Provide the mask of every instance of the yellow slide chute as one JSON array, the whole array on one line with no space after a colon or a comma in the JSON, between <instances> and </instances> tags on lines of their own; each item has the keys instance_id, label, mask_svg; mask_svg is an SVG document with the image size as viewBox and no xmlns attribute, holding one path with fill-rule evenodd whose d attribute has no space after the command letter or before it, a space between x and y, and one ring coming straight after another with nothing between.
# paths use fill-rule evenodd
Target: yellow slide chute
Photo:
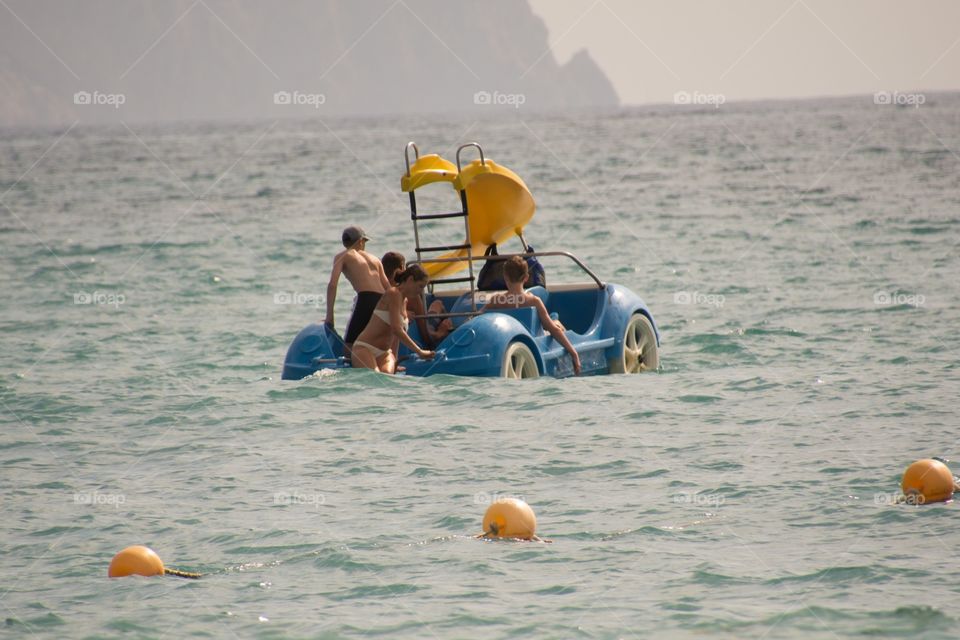
<instances>
[{"instance_id":1,"label":"yellow slide chute","mask_svg":"<svg viewBox=\"0 0 960 640\"><path fill-rule=\"evenodd\" d=\"M458 165L454 164L435 154L418 157L415 163L409 166L408 173L401 178L401 187L404 192L412 192L425 185L437 182L449 182L456 191L466 191L470 249L461 249L444 254L439 258L463 258L470 254L481 257L491 244L504 242L514 235L520 236L534 215L536 206L532 195L523 180L511 170L482 156L465 167L459 169L459 153L466 146L480 146L472 143L458 149ZM424 267L431 278L450 276L468 267L467 261L434 263L424 261Z\"/></svg>"}]
</instances>

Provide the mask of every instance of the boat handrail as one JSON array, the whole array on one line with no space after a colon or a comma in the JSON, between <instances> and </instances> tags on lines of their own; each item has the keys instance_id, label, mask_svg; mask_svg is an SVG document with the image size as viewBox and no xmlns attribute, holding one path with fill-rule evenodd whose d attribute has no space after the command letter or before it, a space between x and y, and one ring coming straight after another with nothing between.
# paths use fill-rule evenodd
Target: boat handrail
<instances>
[{"instance_id":1,"label":"boat handrail","mask_svg":"<svg viewBox=\"0 0 960 640\"><path fill-rule=\"evenodd\" d=\"M585 265L581 260L571 253L566 251L548 251L544 252L535 252L477 256L444 258L423 258L416 262L425 263L453 263L466 261L489 260L506 260L516 256L520 257L525 259L529 257L553 257L557 256L568 257L588 275L597 285L598 289L603 289L605 285L594 272Z\"/></svg>"},{"instance_id":2,"label":"boat handrail","mask_svg":"<svg viewBox=\"0 0 960 640\"><path fill-rule=\"evenodd\" d=\"M409 150L412 145L415 153L415 163L419 158L419 150L414 141L409 141L405 147L404 154L405 158L406 170L406 176L409 177L410 173Z\"/></svg>"},{"instance_id":3,"label":"boat handrail","mask_svg":"<svg viewBox=\"0 0 960 640\"><path fill-rule=\"evenodd\" d=\"M470 142L460 146L457 150L456 157L458 173L462 171L461 167L461 163L460 156L462 150L468 147L475 147L479 150L481 165L485 165L485 159L483 151L479 143L477 142Z\"/></svg>"}]
</instances>

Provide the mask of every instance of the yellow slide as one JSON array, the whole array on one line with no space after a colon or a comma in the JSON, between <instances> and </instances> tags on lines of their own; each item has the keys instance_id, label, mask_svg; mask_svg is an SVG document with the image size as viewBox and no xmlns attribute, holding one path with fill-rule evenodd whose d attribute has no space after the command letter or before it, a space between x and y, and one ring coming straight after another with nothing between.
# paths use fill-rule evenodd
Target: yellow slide
<instances>
[{"instance_id":1,"label":"yellow slide","mask_svg":"<svg viewBox=\"0 0 960 640\"><path fill-rule=\"evenodd\" d=\"M440 181L450 182L456 191L466 190L470 239L473 256L481 256L491 244L504 242L514 235L521 235L525 226L534 217L535 203L532 195L522 179L511 170L483 157L458 170L456 166L434 154L421 157L409 168L409 175L402 176L401 187L404 192L410 192L425 185ZM431 277L449 276L468 267L467 261L443 263L424 263L424 268ZM468 256L468 249L462 249L438 256L444 258L456 258Z\"/></svg>"}]
</instances>

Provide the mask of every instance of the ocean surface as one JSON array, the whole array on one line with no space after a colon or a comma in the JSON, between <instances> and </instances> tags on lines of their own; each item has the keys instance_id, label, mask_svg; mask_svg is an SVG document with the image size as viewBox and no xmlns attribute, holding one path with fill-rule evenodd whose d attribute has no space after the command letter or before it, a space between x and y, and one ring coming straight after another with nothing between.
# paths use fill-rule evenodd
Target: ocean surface
<instances>
[{"instance_id":1,"label":"ocean surface","mask_svg":"<svg viewBox=\"0 0 960 640\"><path fill-rule=\"evenodd\" d=\"M0 635L12 637L421 638L955 638L960 636L960 512L956 504L895 505L901 471L916 458L959 456L960 94L933 94L919 107L874 104L873 97L548 115L506 109L484 118L334 119L208 125L87 127L0 132L0 542ZM571 250L605 280L629 286L648 302L661 330L661 371L644 375L514 381L439 376L421 379L348 371L292 382L279 380L286 347L302 326L319 320L331 260L347 223L366 227L373 252L414 251L407 199L398 189L407 140L452 159L457 143L477 139L487 155L523 176L539 204L527 238L540 250ZM485 507L498 496L521 496L534 508L545 544L476 541ZM131 544L149 544L170 567L205 573L203 579L105 577L112 554ZM546 260L550 283L584 280L570 263ZM344 280L337 299L337 326L345 328L352 294ZM435 206L457 205L452 192L436 191Z\"/></svg>"}]
</instances>

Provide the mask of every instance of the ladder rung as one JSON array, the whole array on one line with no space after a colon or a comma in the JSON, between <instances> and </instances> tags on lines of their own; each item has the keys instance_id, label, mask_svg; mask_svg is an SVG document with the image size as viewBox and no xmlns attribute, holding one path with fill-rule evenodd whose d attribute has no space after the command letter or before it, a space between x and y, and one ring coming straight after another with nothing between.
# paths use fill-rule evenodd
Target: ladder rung
<instances>
[{"instance_id":1,"label":"ladder rung","mask_svg":"<svg viewBox=\"0 0 960 640\"><path fill-rule=\"evenodd\" d=\"M450 213L426 214L415 214L410 217L415 220L428 220L449 218L458 217L465 217L467 214L463 212L452 212Z\"/></svg>"},{"instance_id":2,"label":"ladder rung","mask_svg":"<svg viewBox=\"0 0 960 640\"><path fill-rule=\"evenodd\" d=\"M419 252L450 251L455 250L466 249L472 246L468 244L459 244L457 245L444 245L429 247L418 247L416 250Z\"/></svg>"},{"instance_id":3,"label":"ladder rung","mask_svg":"<svg viewBox=\"0 0 960 640\"><path fill-rule=\"evenodd\" d=\"M467 277L436 278L430 280L430 284L450 283L471 282L475 279L472 275Z\"/></svg>"}]
</instances>

